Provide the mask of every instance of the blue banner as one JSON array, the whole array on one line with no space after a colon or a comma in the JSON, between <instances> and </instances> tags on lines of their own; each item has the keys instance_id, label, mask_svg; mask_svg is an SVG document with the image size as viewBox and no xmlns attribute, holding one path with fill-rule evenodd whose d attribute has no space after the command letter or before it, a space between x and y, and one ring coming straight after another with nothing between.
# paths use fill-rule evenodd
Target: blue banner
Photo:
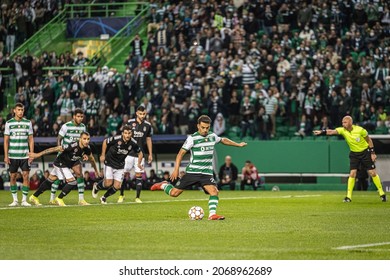
<instances>
[{"instance_id":1,"label":"blue banner","mask_svg":"<svg viewBox=\"0 0 390 280\"><path fill-rule=\"evenodd\" d=\"M103 34L109 34L111 38L135 17L119 17L111 18L101 17L92 18L67 19L67 38L90 38L99 37Z\"/></svg>"}]
</instances>

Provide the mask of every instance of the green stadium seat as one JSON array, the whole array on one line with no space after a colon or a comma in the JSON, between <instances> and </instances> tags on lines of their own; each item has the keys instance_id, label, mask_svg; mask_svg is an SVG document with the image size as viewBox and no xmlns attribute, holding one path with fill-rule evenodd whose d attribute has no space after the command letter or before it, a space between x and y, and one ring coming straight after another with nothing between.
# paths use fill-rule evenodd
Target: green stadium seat
<instances>
[{"instance_id":1,"label":"green stadium seat","mask_svg":"<svg viewBox=\"0 0 390 280\"><path fill-rule=\"evenodd\" d=\"M288 126L278 125L276 127L276 133L280 136L288 136L289 127Z\"/></svg>"},{"instance_id":2,"label":"green stadium seat","mask_svg":"<svg viewBox=\"0 0 390 280\"><path fill-rule=\"evenodd\" d=\"M296 131L297 133L297 128L294 126L290 126L288 130L288 136L293 137L291 136L295 136Z\"/></svg>"},{"instance_id":3,"label":"green stadium seat","mask_svg":"<svg viewBox=\"0 0 390 280\"><path fill-rule=\"evenodd\" d=\"M389 134L388 129L387 127L383 126L381 127L377 127L374 132L374 134Z\"/></svg>"}]
</instances>

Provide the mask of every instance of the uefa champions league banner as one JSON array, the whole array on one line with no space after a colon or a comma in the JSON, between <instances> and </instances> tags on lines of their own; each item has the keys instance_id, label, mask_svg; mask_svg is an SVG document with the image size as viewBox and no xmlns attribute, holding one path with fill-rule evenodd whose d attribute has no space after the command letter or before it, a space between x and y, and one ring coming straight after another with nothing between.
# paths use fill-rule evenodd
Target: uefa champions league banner
<instances>
[{"instance_id":1,"label":"uefa champions league banner","mask_svg":"<svg viewBox=\"0 0 390 280\"><path fill-rule=\"evenodd\" d=\"M97 17L93 18L67 19L67 32L66 34L67 38L77 39L78 38L88 38L99 37L103 34L107 34L111 37L113 36L130 22L134 17L122 17L110 18Z\"/></svg>"}]
</instances>

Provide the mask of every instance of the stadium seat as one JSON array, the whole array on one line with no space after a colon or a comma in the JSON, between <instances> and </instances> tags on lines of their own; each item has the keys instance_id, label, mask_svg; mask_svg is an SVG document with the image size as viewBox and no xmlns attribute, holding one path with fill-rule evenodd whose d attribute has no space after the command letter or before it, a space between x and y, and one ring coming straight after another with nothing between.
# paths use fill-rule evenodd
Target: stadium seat
<instances>
[{"instance_id":1,"label":"stadium seat","mask_svg":"<svg viewBox=\"0 0 390 280\"><path fill-rule=\"evenodd\" d=\"M276 127L276 133L280 136L288 136L289 127L288 126L278 125Z\"/></svg>"},{"instance_id":2,"label":"stadium seat","mask_svg":"<svg viewBox=\"0 0 390 280\"><path fill-rule=\"evenodd\" d=\"M384 126L380 126L382 127L377 127L374 132L374 134L388 134L388 128Z\"/></svg>"},{"instance_id":3,"label":"stadium seat","mask_svg":"<svg viewBox=\"0 0 390 280\"><path fill-rule=\"evenodd\" d=\"M295 136L296 131L297 133L297 128L294 126L290 126L288 129L288 136L292 137Z\"/></svg>"}]
</instances>

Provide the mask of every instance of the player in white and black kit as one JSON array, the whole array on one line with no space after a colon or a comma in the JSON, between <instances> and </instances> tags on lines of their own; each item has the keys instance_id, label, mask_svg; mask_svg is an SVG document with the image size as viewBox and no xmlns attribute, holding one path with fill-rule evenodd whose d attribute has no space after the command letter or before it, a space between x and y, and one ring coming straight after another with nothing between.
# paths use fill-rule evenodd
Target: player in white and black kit
<instances>
[{"instance_id":1,"label":"player in white and black kit","mask_svg":"<svg viewBox=\"0 0 390 280\"><path fill-rule=\"evenodd\" d=\"M128 124L132 130L133 134L133 138L141 149L144 155L146 155L145 146L147 147L148 161L149 165L152 161L152 138L151 140L152 132L152 127L150 123L144 120L147 113L144 106L140 105L137 109L136 114L136 118L128 120ZM144 173L144 158L142 161L142 169L138 167L136 163L137 159L137 153L131 151L125 162L125 172L130 172L133 167L135 172L136 180L136 195L135 202L142 203L140 196L141 190L143 186L144 182L142 178L142 173ZM122 184L120 195L118 199L118 203L122 203L124 198L125 181Z\"/></svg>"},{"instance_id":2,"label":"player in white and black kit","mask_svg":"<svg viewBox=\"0 0 390 280\"><path fill-rule=\"evenodd\" d=\"M29 201L35 205L41 205L38 198L44 191L50 189L53 182L58 179L66 181L66 184L59 195L55 200L56 204L60 206L65 206L63 199L72 189L72 188L77 186L77 182L71 170L75 165L77 165L84 156L88 156L88 159L91 163L96 173L99 174L97 166L89 145L90 140L90 136L88 132L82 132L78 141L67 144L63 144L55 147L49 148L39 153L29 153L29 158L35 159L47 154L56 152L60 152L53 163L53 168L48 178L43 182L41 184L36 192L30 196Z\"/></svg>"},{"instance_id":3,"label":"player in white and black kit","mask_svg":"<svg viewBox=\"0 0 390 280\"><path fill-rule=\"evenodd\" d=\"M104 164L104 180L102 180L93 186L92 195L95 199L99 190L108 189L106 193L100 198L102 204L106 204L106 199L120 189L124 175L125 160L129 153L133 153L137 154L137 167L141 170L143 170L142 164L143 154L140 148L132 137L132 131L131 126L125 125L121 133L123 134L107 138L103 141L102 152L100 159Z\"/></svg>"}]
</instances>

